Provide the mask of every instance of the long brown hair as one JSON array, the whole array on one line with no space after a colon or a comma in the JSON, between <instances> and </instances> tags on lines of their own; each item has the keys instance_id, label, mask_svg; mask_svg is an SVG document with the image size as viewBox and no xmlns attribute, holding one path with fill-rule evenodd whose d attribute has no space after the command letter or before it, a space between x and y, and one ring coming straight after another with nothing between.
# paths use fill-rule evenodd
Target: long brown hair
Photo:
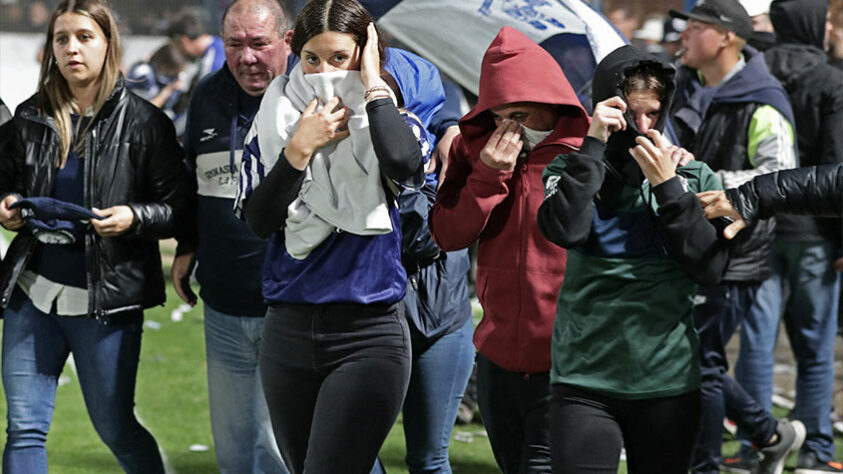
<instances>
[{"instance_id":1,"label":"long brown hair","mask_svg":"<svg viewBox=\"0 0 843 474\"><path fill-rule=\"evenodd\" d=\"M43 110L54 118L59 134L61 144L58 166L63 167L75 135L79 130L72 130L71 113L76 112L82 115L85 111L75 110L72 93L66 80L59 70L53 50L53 40L55 23L58 17L65 13L73 13L86 16L96 23L102 30L107 42L106 57L98 80L98 89L93 108L95 118L113 90L120 74L122 55L121 40L117 26L110 9L104 0L64 0L56 8L51 15L45 43L38 88L39 106L43 107L49 104L49 110ZM88 128L94 122L88 121ZM83 133L87 132L87 126Z\"/></svg>"}]
</instances>

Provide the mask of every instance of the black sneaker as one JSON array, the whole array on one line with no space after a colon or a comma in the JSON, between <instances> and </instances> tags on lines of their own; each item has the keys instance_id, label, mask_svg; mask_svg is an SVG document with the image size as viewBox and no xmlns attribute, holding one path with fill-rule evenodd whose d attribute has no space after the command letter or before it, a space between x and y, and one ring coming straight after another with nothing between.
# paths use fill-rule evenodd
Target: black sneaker
<instances>
[{"instance_id":1,"label":"black sneaker","mask_svg":"<svg viewBox=\"0 0 843 474\"><path fill-rule=\"evenodd\" d=\"M723 458L719 466L721 473L740 474L752 474L758 464L758 457L755 452L751 452L746 456L742 456L740 451L733 456Z\"/></svg>"},{"instance_id":2,"label":"black sneaker","mask_svg":"<svg viewBox=\"0 0 843 474\"><path fill-rule=\"evenodd\" d=\"M797 465L795 470L795 474L815 474L838 473L843 473L843 464L834 460L824 461L820 461L817 457L816 453L810 452L800 454Z\"/></svg>"},{"instance_id":3,"label":"black sneaker","mask_svg":"<svg viewBox=\"0 0 843 474\"><path fill-rule=\"evenodd\" d=\"M798 420L792 420L782 419L778 421L777 433L779 439L773 444L760 449L759 451L762 457L755 472L759 474L781 474L786 460L791 453L798 451L805 439L806 433L806 429L803 423Z\"/></svg>"}]
</instances>

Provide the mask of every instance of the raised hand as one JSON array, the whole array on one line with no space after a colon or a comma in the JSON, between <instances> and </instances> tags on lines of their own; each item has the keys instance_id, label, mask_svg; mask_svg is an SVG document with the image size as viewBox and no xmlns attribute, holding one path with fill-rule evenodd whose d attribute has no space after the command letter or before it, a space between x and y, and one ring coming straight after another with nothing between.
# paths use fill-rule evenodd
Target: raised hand
<instances>
[{"instance_id":1,"label":"raised hand","mask_svg":"<svg viewBox=\"0 0 843 474\"><path fill-rule=\"evenodd\" d=\"M587 135L600 140L605 143L611 134L620 130L626 130L627 124L624 115L627 109L626 103L619 97L615 96L599 103L595 107L590 126Z\"/></svg>"},{"instance_id":2,"label":"raised hand","mask_svg":"<svg viewBox=\"0 0 843 474\"><path fill-rule=\"evenodd\" d=\"M315 151L334 141L342 140L350 135L347 126L349 113L348 109L342 106L339 98L333 96L318 112L316 109L318 105L318 99L313 99L303 112L297 129L288 143L284 153L291 165L296 169L304 170Z\"/></svg>"},{"instance_id":3,"label":"raised hand","mask_svg":"<svg viewBox=\"0 0 843 474\"><path fill-rule=\"evenodd\" d=\"M673 153L671 149L672 145L655 129L652 129L647 132L647 138L639 136L635 140L637 144L634 148L630 149L630 153L638 164L644 175L648 180L652 186L656 186L670 179L675 176L675 170L676 166L672 158Z\"/></svg>"},{"instance_id":4,"label":"raised hand","mask_svg":"<svg viewBox=\"0 0 843 474\"><path fill-rule=\"evenodd\" d=\"M517 161L518 156L523 146L523 141L521 135L521 126L516 122L509 120L504 120L496 129L492 134L480 154L481 161L486 165L494 169L505 170L513 170Z\"/></svg>"},{"instance_id":5,"label":"raised hand","mask_svg":"<svg viewBox=\"0 0 843 474\"><path fill-rule=\"evenodd\" d=\"M369 23L367 30L367 41L363 49L361 56L361 79L364 85L367 90L376 86L387 86L386 82L381 79L380 57L378 50L378 33L373 23Z\"/></svg>"}]
</instances>

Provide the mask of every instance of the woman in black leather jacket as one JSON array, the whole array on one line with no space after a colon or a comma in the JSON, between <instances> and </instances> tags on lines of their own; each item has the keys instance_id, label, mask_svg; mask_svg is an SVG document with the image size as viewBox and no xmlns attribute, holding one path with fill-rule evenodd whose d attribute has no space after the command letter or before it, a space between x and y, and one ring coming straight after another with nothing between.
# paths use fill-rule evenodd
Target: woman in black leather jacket
<instances>
[{"instance_id":1,"label":"woman in black leather jacket","mask_svg":"<svg viewBox=\"0 0 843 474\"><path fill-rule=\"evenodd\" d=\"M843 216L843 163L808 167L784 170L759 176L737 188L724 191L712 191L698 194L707 218L724 217L730 218L734 221L724 229L724 237L731 239L742 229L753 224L758 220L768 218L776 214L794 214L824 217Z\"/></svg>"},{"instance_id":2,"label":"woman in black leather jacket","mask_svg":"<svg viewBox=\"0 0 843 474\"><path fill-rule=\"evenodd\" d=\"M0 303L4 309L2 373L9 413L8 437L3 458L3 472L47 473L45 439L51 423L57 380L67 358L72 351L87 409L97 431L127 473L163 473L163 466L155 440L132 414L144 308L164 303L165 293L157 239L186 234L175 227L191 205L181 152L172 123L159 109L125 90L120 72L121 50L119 34L111 12L102 0L63 1L51 15L37 93L17 108L10 136L0 151L0 225L17 233L0 268Z\"/></svg>"}]
</instances>

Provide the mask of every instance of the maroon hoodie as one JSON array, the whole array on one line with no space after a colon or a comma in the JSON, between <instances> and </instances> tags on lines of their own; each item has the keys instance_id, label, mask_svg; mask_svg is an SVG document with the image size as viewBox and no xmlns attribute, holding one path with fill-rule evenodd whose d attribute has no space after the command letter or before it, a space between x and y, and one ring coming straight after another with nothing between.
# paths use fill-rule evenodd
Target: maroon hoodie
<instances>
[{"instance_id":1,"label":"maroon hoodie","mask_svg":"<svg viewBox=\"0 0 843 474\"><path fill-rule=\"evenodd\" d=\"M537 226L537 212L544 199L542 172L555 156L579 149L589 125L589 119L557 62L541 47L513 28L504 27L491 44L483 59L480 79L478 103L459 123L461 134L454 140L449 157L450 162L431 214L430 227L436 243L446 251L462 249L479 240L477 263L477 293L485 313L473 337L478 351L496 364L509 371L529 373L545 372L550 369L550 343L558 293L562 283L566 259L565 251L544 239ZM560 105L560 117L552 133L528 153L522 152L513 171L495 170L480 161L480 152L496 127L489 109L514 102L534 102Z\"/></svg>"}]
</instances>

